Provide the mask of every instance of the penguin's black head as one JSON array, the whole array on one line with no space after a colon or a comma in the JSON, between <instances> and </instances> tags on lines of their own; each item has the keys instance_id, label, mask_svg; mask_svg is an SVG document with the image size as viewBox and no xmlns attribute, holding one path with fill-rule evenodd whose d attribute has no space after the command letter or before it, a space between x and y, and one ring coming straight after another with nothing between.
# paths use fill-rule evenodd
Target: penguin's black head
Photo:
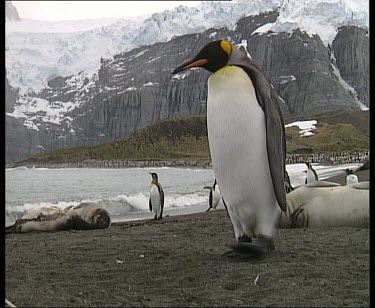
<instances>
[{"instance_id":1,"label":"penguin's black head","mask_svg":"<svg viewBox=\"0 0 375 308\"><path fill-rule=\"evenodd\" d=\"M152 179L154 182L158 182L158 177L157 173L150 173L152 177Z\"/></svg>"},{"instance_id":2,"label":"penguin's black head","mask_svg":"<svg viewBox=\"0 0 375 308\"><path fill-rule=\"evenodd\" d=\"M343 171L345 171L347 175L354 174L353 170L352 170L348 168Z\"/></svg>"},{"instance_id":3,"label":"penguin's black head","mask_svg":"<svg viewBox=\"0 0 375 308\"><path fill-rule=\"evenodd\" d=\"M204 47L201 50L193 59L181 65L174 70L171 74L175 74L188 69L195 67L201 67L211 72L215 72L226 65L229 59L233 49L232 43L224 40L218 40L209 43Z\"/></svg>"}]
</instances>

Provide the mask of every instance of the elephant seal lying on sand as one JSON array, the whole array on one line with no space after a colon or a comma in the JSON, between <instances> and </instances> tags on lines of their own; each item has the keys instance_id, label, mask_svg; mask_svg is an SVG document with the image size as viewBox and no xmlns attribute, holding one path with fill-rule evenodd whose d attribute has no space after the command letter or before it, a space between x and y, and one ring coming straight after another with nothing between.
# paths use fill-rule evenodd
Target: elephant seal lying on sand
<instances>
[{"instance_id":1,"label":"elephant seal lying on sand","mask_svg":"<svg viewBox=\"0 0 375 308\"><path fill-rule=\"evenodd\" d=\"M76 206L70 206L65 209L62 209L56 206L42 206L36 207L27 212L10 227L6 228L6 232L19 233L25 233L35 231L40 231L49 232L74 229L75 230L101 229L110 227L111 222L110 215L106 210L100 207L97 203L91 202L83 202Z\"/></svg>"},{"instance_id":2,"label":"elephant seal lying on sand","mask_svg":"<svg viewBox=\"0 0 375 308\"><path fill-rule=\"evenodd\" d=\"M279 222L277 226L279 228L289 228L294 227L293 223L291 218L293 213L303 204L308 200L312 199L318 195L323 195L329 193L330 190L326 188L340 187L340 184L332 182L322 181L317 180L304 185L299 186L290 192L286 195L287 201L287 210L284 212L280 211Z\"/></svg>"},{"instance_id":3,"label":"elephant seal lying on sand","mask_svg":"<svg viewBox=\"0 0 375 308\"><path fill-rule=\"evenodd\" d=\"M299 187L287 195L287 212L280 215L279 224L278 228L299 227L356 227L369 228L369 182L367 181L344 186L334 183L322 181L318 181Z\"/></svg>"},{"instance_id":4,"label":"elephant seal lying on sand","mask_svg":"<svg viewBox=\"0 0 375 308\"><path fill-rule=\"evenodd\" d=\"M13 233L25 233L35 231L48 231L46 232L72 229L74 225L73 221L70 216L66 213L60 208L56 206L39 206L32 209L27 212L12 225L8 230Z\"/></svg>"},{"instance_id":5,"label":"elephant seal lying on sand","mask_svg":"<svg viewBox=\"0 0 375 308\"><path fill-rule=\"evenodd\" d=\"M74 220L75 229L79 230L98 229L102 229L110 227L111 221L110 214L104 209L100 207L97 203L93 202L82 202L76 206L65 209L67 214Z\"/></svg>"}]
</instances>

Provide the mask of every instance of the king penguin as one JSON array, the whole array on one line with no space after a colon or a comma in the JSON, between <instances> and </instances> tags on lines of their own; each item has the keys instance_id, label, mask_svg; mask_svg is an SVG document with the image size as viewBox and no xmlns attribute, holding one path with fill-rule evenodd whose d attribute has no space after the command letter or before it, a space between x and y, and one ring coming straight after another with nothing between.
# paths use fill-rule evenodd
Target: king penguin
<instances>
[{"instance_id":1,"label":"king penguin","mask_svg":"<svg viewBox=\"0 0 375 308\"><path fill-rule=\"evenodd\" d=\"M304 163L306 164L308 168L305 172L307 173L305 181L305 184L312 183L310 182L318 181L318 176L316 172L313 168L311 163L309 162Z\"/></svg>"},{"instance_id":2,"label":"king penguin","mask_svg":"<svg viewBox=\"0 0 375 308\"><path fill-rule=\"evenodd\" d=\"M286 212L286 195L284 183L286 152L286 145L284 124L276 93L259 68L241 51L237 47L225 40L217 40L208 44L191 60L177 67L172 73L174 74L191 68L200 67L212 73L208 80L207 115L207 125L209 146L215 177L219 186L224 205L227 211L233 226L236 242L231 246L233 254L262 254L274 249L274 241L275 225L280 213L277 207Z\"/></svg>"},{"instance_id":3,"label":"king penguin","mask_svg":"<svg viewBox=\"0 0 375 308\"><path fill-rule=\"evenodd\" d=\"M345 171L347 175L345 180L345 184L348 185L355 183L359 183L357 175L354 174L353 170L352 170L348 168L343 171Z\"/></svg>"},{"instance_id":4,"label":"king penguin","mask_svg":"<svg viewBox=\"0 0 375 308\"><path fill-rule=\"evenodd\" d=\"M216 209L217 205L218 206L220 199L220 190L217 184L216 178L212 186L205 186L204 189L208 189L210 190L209 197L209 207L206 212L207 212L212 208Z\"/></svg>"},{"instance_id":5,"label":"king penguin","mask_svg":"<svg viewBox=\"0 0 375 308\"><path fill-rule=\"evenodd\" d=\"M163 189L161 185L158 181L158 175L155 173L150 173L152 177L152 180L150 184L150 190L149 207L150 211L153 211L155 215L153 220L162 220L162 216L164 205L164 194Z\"/></svg>"}]
</instances>

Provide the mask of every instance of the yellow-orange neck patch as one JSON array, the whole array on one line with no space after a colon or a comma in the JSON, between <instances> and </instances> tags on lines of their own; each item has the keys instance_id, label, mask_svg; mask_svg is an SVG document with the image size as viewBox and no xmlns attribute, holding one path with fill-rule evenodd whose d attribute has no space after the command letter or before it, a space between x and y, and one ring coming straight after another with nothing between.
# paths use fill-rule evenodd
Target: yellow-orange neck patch
<instances>
[{"instance_id":1,"label":"yellow-orange neck patch","mask_svg":"<svg viewBox=\"0 0 375 308\"><path fill-rule=\"evenodd\" d=\"M222 40L220 43L221 48L229 55L227 56L230 56L232 51L232 46L228 41Z\"/></svg>"}]
</instances>

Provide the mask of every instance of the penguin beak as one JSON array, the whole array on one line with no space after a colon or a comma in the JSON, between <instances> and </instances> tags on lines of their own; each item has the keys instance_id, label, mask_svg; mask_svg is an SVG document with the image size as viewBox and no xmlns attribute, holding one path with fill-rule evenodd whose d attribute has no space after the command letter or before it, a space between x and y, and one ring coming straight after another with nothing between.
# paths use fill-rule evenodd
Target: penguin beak
<instances>
[{"instance_id":1,"label":"penguin beak","mask_svg":"<svg viewBox=\"0 0 375 308\"><path fill-rule=\"evenodd\" d=\"M208 63L208 60L206 59L194 59L192 60L187 62L177 67L172 73L173 74L175 74L188 69L195 67L199 67L203 66Z\"/></svg>"}]
</instances>

